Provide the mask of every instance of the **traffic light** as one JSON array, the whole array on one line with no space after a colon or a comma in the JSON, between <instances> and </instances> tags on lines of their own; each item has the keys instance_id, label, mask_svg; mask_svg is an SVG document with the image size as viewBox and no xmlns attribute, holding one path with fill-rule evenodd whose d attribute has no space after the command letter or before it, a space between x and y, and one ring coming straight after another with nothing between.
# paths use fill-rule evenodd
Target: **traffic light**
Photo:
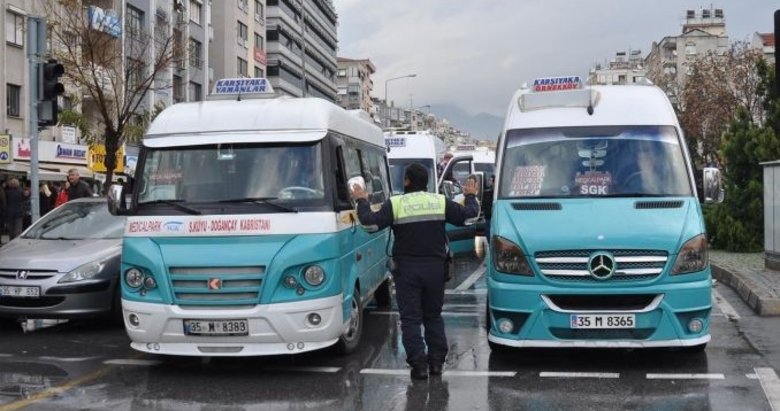
<instances>
[{"instance_id":1,"label":"traffic light","mask_svg":"<svg viewBox=\"0 0 780 411\"><path fill-rule=\"evenodd\" d=\"M59 82L59 78L64 74L64 66L55 60L51 59L46 62L38 64L39 80L38 123L40 127L44 127L56 125L58 121L58 96L64 93L64 86Z\"/></svg>"}]
</instances>

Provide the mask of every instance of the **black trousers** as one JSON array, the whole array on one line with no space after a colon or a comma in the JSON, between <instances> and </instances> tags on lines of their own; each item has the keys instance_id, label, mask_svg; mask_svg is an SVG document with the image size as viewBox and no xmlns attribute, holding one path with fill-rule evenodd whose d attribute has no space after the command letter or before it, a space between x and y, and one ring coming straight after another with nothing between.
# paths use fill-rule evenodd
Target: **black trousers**
<instances>
[{"instance_id":1,"label":"black trousers","mask_svg":"<svg viewBox=\"0 0 780 411\"><path fill-rule=\"evenodd\" d=\"M394 276L396 295L401 319L402 341L407 354L407 362L413 366L423 363L434 364L444 364L448 349L443 320L441 313L444 299L445 277L445 262L396 259L397 269ZM424 339L420 329L424 325Z\"/></svg>"}]
</instances>

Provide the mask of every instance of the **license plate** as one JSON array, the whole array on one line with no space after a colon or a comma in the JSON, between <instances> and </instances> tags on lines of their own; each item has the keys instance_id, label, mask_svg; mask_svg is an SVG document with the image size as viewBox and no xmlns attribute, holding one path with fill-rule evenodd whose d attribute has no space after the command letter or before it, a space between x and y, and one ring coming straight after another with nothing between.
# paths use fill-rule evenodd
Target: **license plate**
<instances>
[{"instance_id":1,"label":"license plate","mask_svg":"<svg viewBox=\"0 0 780 411\"><path fill-rule=\"evenodd\" d=\"M192 319L183 321L184 331L184 335L209 336L248 336L248 320L244 319L236 320L197 320Z\"/></svg>"},{"instance_id":2,"label":"license plate","mask_svg":"<svg viewBox=\"0 0 780 411\"><path fill-rule=\"evenodd\" d=\"M636 328L635 314L572 314L570 317L570 328L575 329L632 329Z\"/></svg>"},{"instance_id":3,"label":"license plate","mask_svg":"<svg viewBox=\"0 0 780 411\"><path fill-rule=\"evenodd\" d=\"M0 286L0 297L10 297L33 298L40 298L40 287L14 286Z\"/></svg>"}]
</instances>

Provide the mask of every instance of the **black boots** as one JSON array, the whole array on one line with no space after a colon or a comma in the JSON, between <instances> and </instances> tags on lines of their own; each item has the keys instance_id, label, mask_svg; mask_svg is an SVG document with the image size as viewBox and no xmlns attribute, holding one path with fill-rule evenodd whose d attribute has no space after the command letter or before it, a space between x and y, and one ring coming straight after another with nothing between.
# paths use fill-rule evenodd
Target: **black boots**
<instances>
[{"instance_id":1,"label":"black boots","mask_svg":"<svg viewBox=\"0 0 780 411\"><path fill-rule=\"evenodd\" d=\"M442 375L443 369L443 365L441 364L431 364L429 367L429 374L433 376L438 376Z\"/></svg>"},{"instance_id":2,"label":"black boots","mask_svg":"<svg viewBox=\"0 0 780 411\"><path fill-rule=\"evenodd\" d=\"M427 364L423 363L419 363L412 366L411 374L411 378L417 380L423 380L428 378L428 368Z\"/></svg>"}]
</instances>

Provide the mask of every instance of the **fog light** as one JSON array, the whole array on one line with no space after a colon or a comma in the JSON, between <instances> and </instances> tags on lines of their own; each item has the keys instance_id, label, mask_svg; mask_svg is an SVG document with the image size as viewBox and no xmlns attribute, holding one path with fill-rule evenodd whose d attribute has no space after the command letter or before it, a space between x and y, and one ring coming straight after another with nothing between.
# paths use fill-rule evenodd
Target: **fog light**
<instances>
[{"instance_id":1,"label":"fog light","mask_svg":"<svg viewBox=\"0 0 780 411\"><path fill-rule=\"evenodd\" d=\"M294 351L295 345L292 343L288 343L287 346L288 350L292 351L293 349Z\"/></svg>"},{"instance_id":2,"label":"fog light","mask_svg":"<svg viewBox=\"0 0 780 411\"><path fill-rule=\"evenodd\" d=\"M698 318L694 318L689 321L688 326L689 331L693 333L698 333L702 331L704 326L704 323L702 319Z\"/></svg>"},{"instance_id":3,"label":"fog light","mask_svg":"<svg viewBox=\"0 0 780 411\"><path fill-rule=\"evenodd\" d=\"M288 276L284 278L283 283L285 287L290 288L295 288L297 285L297 280L292 276Z\"/></svg>"},{"instance_id":4,"label":"fog light","mask_svg":"<svg viewBox=\"0 0 780 411\"><path fill-rule=\"evenodd\" d=\"M514 325L512 321L508 319L499 319L498 322L498 327L500 332L506 334L511 333L514 327Z\"/></svg>"},{"instance_id":5,"label":"fog light","mask_svg":"<svg viewBox=\"0 0 780 411\"><path fill-rule=\"evenodd\" d=\"M316 326L320 325L322 320L320 315L317 313L312 313L307 316L307 321L310 325L315 326Z\"/></svg>"},{"instance_id":6,"label":"fog light","mask_svg":"<svg viewBox=\"0 0 780 411\"><path fill-rule=\"evenodd\" d=\"M297 348L300 350L304 349L305 346L303 342L299 342L298 344L297 342Z\"/></svg>"},{"instance_id":7,"label":"fog light","mask_svg":"<svg viewBox=\"0 0 780 411\"><path fill-rule=\"evenodd\" d=\"M305 291L305 289L304 288L299 286L296 291L297 294L299 295L303 295Z\"/></svg>"},{"instance_id":8,"label":"fog light","mask_svg":"<svg viewBox=\"0 0 780 411\"><path fill-rule=\"evenodd\" d=\"M153 289L157 287L156 280L152 277L146 277L144 281L144 286L149 289Z\"/></svg>"},{"instance_id":9,"label":"fog light","mask_svg":"<svg viewBox=\"0 0 780 411\"><path fill-rule=\"evenodd\" d=\"M147 343L146 346L147 350L150 350L150 352L153 348L153 344L151 343Z\"/></svg>"},{"instance_id":10,"label":"fog light","mask_svg":"<svg viewBox=\"0 0 780 411\"><path fill-rule=\"evenodd\" d=\"M131 313L130 315L129 313L128 319L129 323L133 326L136 327L140 325L140 321L139 317L135 314Z\"/></svg>"},{"instance_id":11,"label":"fog light","mask_svg":"<svg viewBox=\"0 0 780 411\"><path fill-rule=\"evenodd\" d=\"M154 346L154 350L158 351L160 350L160 346L159 343L154 343L153 348Z\"/></svg>"}]
</instances>

